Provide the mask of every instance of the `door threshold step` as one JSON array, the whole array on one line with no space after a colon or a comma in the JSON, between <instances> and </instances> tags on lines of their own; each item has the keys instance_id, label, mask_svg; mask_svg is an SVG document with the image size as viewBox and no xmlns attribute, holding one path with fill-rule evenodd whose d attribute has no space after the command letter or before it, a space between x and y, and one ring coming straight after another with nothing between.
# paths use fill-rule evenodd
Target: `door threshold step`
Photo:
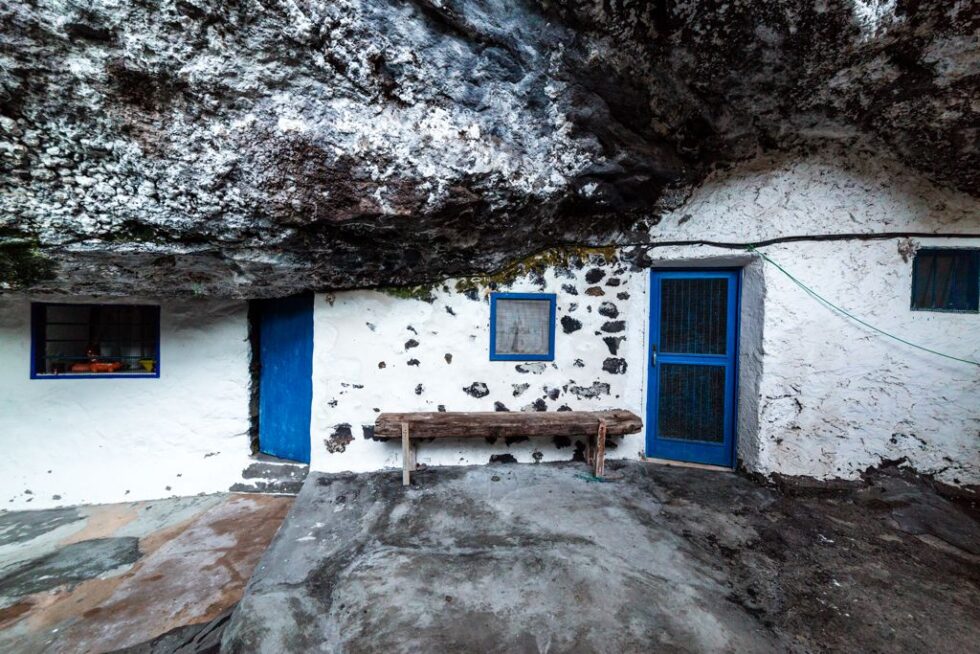
<instances>
[{"instance_id":1,"label":"door threshold step","mask_svg":"<svg viewBox=\"0 0 980 654\"><path fill-rule=\"evenodd\" d=\"M642 460L646 462L651 463L670 466L691 468L705 470L721 472L733 472L732 468L722 466L689 462L666 459L650 457L646 457Z\"/></svg>"}]
</instances>

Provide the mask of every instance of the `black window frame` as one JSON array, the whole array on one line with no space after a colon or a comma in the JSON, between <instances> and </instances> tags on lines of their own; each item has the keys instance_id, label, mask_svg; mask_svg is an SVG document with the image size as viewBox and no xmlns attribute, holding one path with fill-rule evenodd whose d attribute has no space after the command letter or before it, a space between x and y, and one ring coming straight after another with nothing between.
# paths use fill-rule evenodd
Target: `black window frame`
<instances>
[{"instance_id":1,"label":"black window frame","mask_svg":"<svg viewBox=\"0 0 980 654\"><path fill-rule=\"evenodd\" d=\"M70 302L31 302L31 333L30 356L30 379L35 380L64 379L159 379L161 374L161 351L160 306L148 304ZM46 308L52 306L69 307L130 308L137 307L148 311L152 319L152 335L154 346L152 359L154 363L152 372L69 372L51 373L39 372L39 365L47 340L44 330L48 324L46 317ZM100 355L99 358L120 359L120 355Z\"/></svg>"},{"instance_id":2,"label":"black window frame","mask_svg":"<svg viewBox=\"0 0 980 654\"><path fill-rule=\"evenodd\" d=\"M911 311L917 311L947 313L972 314L980 313L980 248L958 247L920 247L913 256L912 270L910 306ZM924 265L921 255L934 255L938 253L956 253L968 255L972 260L967 264L972 268L973 278L966 283L973 285L967 287L967 302L973 305L965 308L951 308L932 305L919 304L920 289L919 285L925 283L920 277L926 273L921 270L920 266ZM966 271L969 275L970 268Z\"/></svg>"}]
</instances>

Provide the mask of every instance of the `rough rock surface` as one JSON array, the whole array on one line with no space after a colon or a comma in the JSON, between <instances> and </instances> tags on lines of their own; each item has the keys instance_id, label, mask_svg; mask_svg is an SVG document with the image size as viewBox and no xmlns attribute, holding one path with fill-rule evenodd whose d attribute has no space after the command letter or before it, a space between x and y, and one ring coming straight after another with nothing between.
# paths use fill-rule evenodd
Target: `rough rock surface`
<instances>
[{"instance_id":1,"label":"rough rock surface","mask_svg":"<svg viewBox=\"0 0 980 654\"><path fill-rule=\"evenodd\" d=\"M327 475L312 473L253 576L223 636L223 652L632 652L960 652L974 649L980 630L976 615L980 576L976 506L942 499L922 480L891 469L870 472L860 488L791 494L755 485L743 476L614 460L607 465L608 483L591 483L583 465L543 463L440 468L418 471L413 488L402 488L396 472Z\"/></svg>"},{"instance_id":2,"label":"rough rock surface","mask_svg":"<svg viewBox=\"0 0 980 654\"><path fill-rule=\"evenodd\" d=\"M733 0L727 3L557 0L275 0L130 2L42 0L0 4L0 285L9 288L104 294L278 295L301 289L408 283L497 267L507 260L556 243L631 240L712 168L769 149L803 148L821 139L872 141L928 175L973 193L979 189L977 141L978 15L975 3L904 0Z\"/></svg>"}]
</instances>

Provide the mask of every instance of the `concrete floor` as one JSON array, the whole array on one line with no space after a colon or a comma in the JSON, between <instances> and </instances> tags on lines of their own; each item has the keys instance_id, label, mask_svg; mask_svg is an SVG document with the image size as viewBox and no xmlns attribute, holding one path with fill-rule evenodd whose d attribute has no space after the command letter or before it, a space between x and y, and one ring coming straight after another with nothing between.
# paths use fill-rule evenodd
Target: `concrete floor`
<instances>
[{"instance_id":1,"label":"concrete floor","mask_svg":"<svg viewBox=\"0 0 980 654\"><path fill-rule=\"evenodd\" d=\"M864 489L796 496L761 486L735 474L612 461L609 483L592 483L577 464L506 465L435 469L418 472L416 486L403 490L399 471L360 475L311 475L255 573L224 634L224 652L817 652L974 652L980 637L980 534L975 507L944 500L921 481L891 470L870 474Z\"/></svg>"},{"instance_id":2,"label":"concrete floor","mask_svg":"<svg viewBox=\"0 0 980 654\"><path fill-rule=\"evenodd\" d=\"M207 623L227 612L239 599L245 584L292 503L292 497L226 494L121 504L84 506L49 510L0 513L0 652L15 654L42 652L103 652L136 645L170 631L198 623Z\"/></svg>"}]
</instances>

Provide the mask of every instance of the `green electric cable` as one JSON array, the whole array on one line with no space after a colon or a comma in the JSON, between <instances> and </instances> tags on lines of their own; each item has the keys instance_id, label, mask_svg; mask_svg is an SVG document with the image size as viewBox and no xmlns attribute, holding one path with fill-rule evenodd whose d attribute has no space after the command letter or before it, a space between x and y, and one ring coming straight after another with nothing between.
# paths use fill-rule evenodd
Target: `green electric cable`
<instances>
[{"instance_id":1,"label":"green electric cable","mask_svg":"<svg viewBox=\"0 0 980 654\"><path fill-rule=\"evenodd\" d=\"M771 264L806 292L824 305L846 316L860 324L880 334L909 346L946 358L971 365L980 366L980 362L949 355L909 341L885 331L870 324L824 298L803 283L764 253L750 245L746 247L747 251L756 253L767 262Z\"/></svg>"}]
</instances>

